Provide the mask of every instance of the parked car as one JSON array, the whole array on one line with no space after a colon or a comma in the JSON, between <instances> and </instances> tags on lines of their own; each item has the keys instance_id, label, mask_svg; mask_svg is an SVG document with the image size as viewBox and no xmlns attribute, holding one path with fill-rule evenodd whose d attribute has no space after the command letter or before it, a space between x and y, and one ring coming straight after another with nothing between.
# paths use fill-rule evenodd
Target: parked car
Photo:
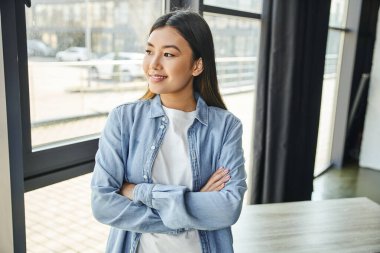
<instances>
[{"instance_id":1,"label":"parked car","mask_svg":"<svg viewBox=\"0 0 380 253\"><path fill-rule=\"evenodd\" d=\"M71 47L67 49L66 50L57 52L56 57L57 60L60 61L84 61L88 60L92 57L92 53L86 48L84 47Z\"/></svg>"},{"instance_id":2,"label":"parked car","mask_svg":"<svg viewBox=\"0 0 380 253\"><path fill-rule=\"evenodd\" d=\"M144 57L144 53L126 52L112 52L105 55L98 60L100 60L99 64L96 64L90 67L90 78L95 79L111 79L121 81L130 81L135 79L142 78L144 75L142 68L142 61ZM100 61L111 61L109 62L102 62Z\"/></svg>"},{"instance_id":3,"label":"parked car","mask_svg":"<svg viewBox=\"0 0 380 253\"><path fill-rule=\"evenodd\" d=\"M32 40L27 40L27 48L28 56L41 56L45 57L54 56L55 54L55 50L43 42L39 40L31 39Z\"/></svg>"}]
</instances>

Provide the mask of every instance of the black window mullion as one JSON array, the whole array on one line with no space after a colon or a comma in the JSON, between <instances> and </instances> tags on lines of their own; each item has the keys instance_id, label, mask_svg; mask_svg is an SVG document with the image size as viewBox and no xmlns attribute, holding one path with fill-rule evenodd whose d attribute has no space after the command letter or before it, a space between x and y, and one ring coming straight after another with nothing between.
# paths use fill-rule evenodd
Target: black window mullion
<instances>
[{"instance_id":1,"label":"black window mullion","mask_svg":"<svg viewBox=\"0 0 380 253\"><path fill-rule=\"evenodd\" d=\"M242 17L249 18L257 19L261 19L261 14L249 12L242 11L236 10L220 7L208 5L202 5L202 12L207 12L225 15Z\"/></svg>"},{"instance_id":2,"label":"black window mullion","mask_svg":"<svg viewBox=\"0 0 380 253\"><path fill-rule=\"evenodd\" d=\"M98 146L98 139L93 139L93 140L81 142L43 150L37 152L33 152L26 155L25 160L25 179L27 179L58 170L86 162L94 161L94 157Z\"/></svg>"},{"instance_id":3,"label":"black window mullion","mask_svg":"<svg viewBox=\"0 0 380 253\"><path fill-rule=\"evenodd\" d=\"M47 173L37 174L39 175L26 178L24 184L24 190L25 192L37 189L45 186L63 181L72 178L83 175L87 173L92 172L95 163L92 159L92 161L79 164L65 168L58 169Z\"/></svg>"}]
</instances>

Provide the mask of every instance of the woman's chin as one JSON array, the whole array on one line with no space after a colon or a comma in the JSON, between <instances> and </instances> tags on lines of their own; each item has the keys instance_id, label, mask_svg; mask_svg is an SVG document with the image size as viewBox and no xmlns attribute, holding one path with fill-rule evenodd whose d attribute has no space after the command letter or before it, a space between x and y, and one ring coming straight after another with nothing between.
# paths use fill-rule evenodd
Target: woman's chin
<instances>
[{"instance_id":1,"label":"woman's chin","mask_svg":"<svg viewBox=\"0 0 380 253\"><path fill-rule=\"evenodd\" d=\"M160 94L165 93L164 89L163 89L159 87L155 87L155 85L153 85L149 84L149 88L150 92L157 94Z\"/></svg>"},{"instance_id":2,"label":"woman's chin","mask_svg":"<svg viewBox=\"0 0 380 253\"><path fill-rule=\"evenodd\" d=\"M153 87L150 85L149 86L149 91L155 94L161 94L162 93L162 89L158 89Z\"/></svg>"}]
</instances>

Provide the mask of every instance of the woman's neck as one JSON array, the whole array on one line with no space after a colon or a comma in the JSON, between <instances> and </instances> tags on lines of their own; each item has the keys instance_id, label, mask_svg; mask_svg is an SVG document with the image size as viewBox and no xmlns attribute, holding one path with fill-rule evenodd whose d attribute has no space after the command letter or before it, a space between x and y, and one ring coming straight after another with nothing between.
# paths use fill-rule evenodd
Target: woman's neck
<instances>
[{"instance_id":1,"label":"woman's neck","mask_svg":"<svg viewBox=\"0 0 380 253\"><path fill-rule=\"evenodd\" d=\"M192 93L185 96L177 97L179 96L174 96L171 94L161 94L160 96L162 104L166 107L183 111L188 112L194 111L196 108L196 101L194 97L193 93Z\"/></svg>"}]
</instances>

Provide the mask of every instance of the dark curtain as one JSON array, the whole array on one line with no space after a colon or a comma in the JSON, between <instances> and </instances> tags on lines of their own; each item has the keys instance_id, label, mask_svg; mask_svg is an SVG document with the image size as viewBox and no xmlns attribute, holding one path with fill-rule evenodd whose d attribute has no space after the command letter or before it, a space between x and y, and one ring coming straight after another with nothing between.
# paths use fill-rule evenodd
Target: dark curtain
<instances>
[{"instance_id":1,"label":"dark curtain","mask_svg":"<svg viewBox=\"0 0 380 253\"><path fill-rule=\"evenodd\" d=\"M313 187L313 175L317 138L325 56L328 28L330 0L265 0L263 8L261 42L257 85L253 164L251 181L252 185L250 200L251 204L269 203L310 200Z\"/></svg>"}]
</instances>

